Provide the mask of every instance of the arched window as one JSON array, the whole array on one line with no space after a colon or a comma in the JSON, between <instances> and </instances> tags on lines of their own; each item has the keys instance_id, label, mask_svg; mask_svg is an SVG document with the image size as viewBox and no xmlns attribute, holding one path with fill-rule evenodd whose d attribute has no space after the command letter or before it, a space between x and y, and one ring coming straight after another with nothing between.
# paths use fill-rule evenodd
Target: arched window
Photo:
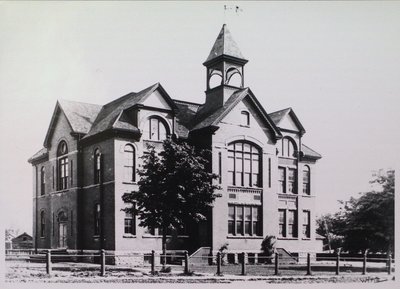
<instances>
[{"instance_id":1,"label":"arched window","mask_svg":"<svg viewBox=\"0 0 400 289\"><path fill-rule=\"evenodd\" d=\"M136 178L135 169L135 150L133 146L129 144L126 144L124 148L124 181L129 182L135 182Z\"/></svg>"},{"instance_id":2,"label":"arched window","mask_svg":"<svg viewBox=\"0 0 400 289\"><path fill-rule=\"evenodd\" d=\"M231 67L227 69L226 74L226 84L233 86L240 87L242 87L243 84L242 79L242 75L238 69L234 67Z\"/></svg>"},{"instance_id":3,"label":"arched window","mask_svg":"<svg viewBox=\"0 0 400 289\"><path fill-rule=\"evenodd\" d=\"M219 71L216 73L212 73L210 76L208 84L210 90L211 89L221 85L222 83L222 76L220 72Z\"/></svg>"},{"instance_id":4,"label":"arched window","mask_svg":"<svg viewBox=\"0 0 400 289\"><path fill-rule=\"evenodd\" d=\"M102 156L99 149L96 149L94 153L94 183L96 184L100 183L101 177L101 163L102 165L101 156Z\"/></svg>"},{"instance_id":5,"label":"arched window","mask_svg":"<svg viewBox=\"0 0 400 289\"><path fill-rule=\"evenodd\" d=\"M228 149L228 166L229 184L234 186L257 187L261 187L261 150L253 144L239 141L229 144Z\"/></svg>"},{"instance_id":6,"label":"arched window","mask_svg":"<svg viewBox=\"0 0 400 289\"><path fill-rule=\"evenodd\" d=\"M241 111L241 125L248 126L250 126L250 116L249 112L245 111Z\"/></svg>"},{"instance_id":7,"label":"arched window","mask_svg":"<svg viewBox=\"0 0 400 289\"><path fill-rule=\"evenodd\" d=\"M68 163L68 159L67 155L68 153L68 149L67 145L65 141L63 141L59 144L57 152L58 162L58 189L61 190L66 189L68 185L68 178L69 174Z\"/></svg>"},{"instance_id":8,"label":"arched window","mask_svg":"<svg viewBox=\"0 0 400 289\"><path fill-rule=\"evenodd\" d=\"M303 194L308 195L310 195L310 170L309 166L304 166L303 169Z\"/></svg>"},{"instance_id":9,"label":"arched window","mask_svg":"<svg viewBox=\"0 0 400 289\"><path fill-rule=\"evenodd\" d=\"M144 135L145 139L157 141L161 141L165 140L168 134L168 130L166 124L158 117L150 117L147 121L145 125L144 131Z\"/></svg>"},{"instance_id":10,"label":"arched window","mask_svg":"<svg viewBox=\"0 0 400 289\"><path fill-rule=\"evenodd\" d=\"M45 213L43 209L40 213L40 237L44 237L45 235Z\"/></svg>"},{"instance_id":11,"label":"arched window","mask_svg":"<svg viewBox=\"0 0 400 289\"><path fill-rule=\"evenodd\" d=\"M41 168L40 177L40 194L43 195L45 194L45 168L43 167Z\"/></svg>"},{"instance_id":12,"label":"arched window","mask_svg":"<svg viewBox=\"0 0 400 289\"><path fill-rule=\"evenodd\" d=\"M286 137L282 139L281 144L280 156L285 157L294 158L295 156L296 146L294 142L294 141L289 138Z\"/></svg>"},{"instance_id":13,"label":"arched window","mask_svg":"<svg viewBox=\"0 0 400 289\"><path fill-rule=\"evenodd\" d=\"M100 234L100 225L101 209L100 204L96 203L94 207L94 234L95 236L99 236Z\"/></svg>"}]
</instances>

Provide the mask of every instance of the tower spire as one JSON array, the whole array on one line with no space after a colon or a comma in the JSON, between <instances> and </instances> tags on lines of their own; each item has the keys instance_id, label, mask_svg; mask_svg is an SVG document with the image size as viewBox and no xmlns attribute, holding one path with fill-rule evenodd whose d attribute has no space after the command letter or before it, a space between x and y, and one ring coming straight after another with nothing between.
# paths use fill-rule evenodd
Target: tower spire
<instances>
[{"instance_id":1,"label":"tower spire","mask_svg":"<svg viewBox=\"0 0 400 289\"><path fill-rule=\"evenodd\" d=\"M244 58L237 44L234 40L225 23L223 25L206 60L203 64L206 68L207 72L206 95L206 104L212 104L213 107L218 107L224 104L227 99L237 90L244 87L244 65L249 61Z\"/></svg>"},{"instance_id":2,"label":"tower spire","mask_svg":"<svg viewBox=\"0 0 400 289\"><path fill-rule=\"evenodd\" d=\"M235 58L244 64L248 62L243 56L237 44L234 40L229 30L228 29L226 24L223 24L219 34L206 60L203 64L207 67L207 64L219 57L224 56Z\"/></svg>"}]
</instances>

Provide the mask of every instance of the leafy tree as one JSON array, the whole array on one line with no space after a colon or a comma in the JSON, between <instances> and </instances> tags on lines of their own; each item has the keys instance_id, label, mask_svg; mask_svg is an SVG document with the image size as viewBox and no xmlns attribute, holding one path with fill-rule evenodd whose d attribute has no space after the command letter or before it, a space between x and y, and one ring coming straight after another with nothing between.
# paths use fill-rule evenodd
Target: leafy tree
<instances>
[{"instance_id":1,"label":"leafy tree","mask_svg":"<svg viewBox=\"0 0 400 289\"><path fill-rule=\"evenodd\" d=\"M214 191L220 187L213 184L213 180L218 178L218 176L209 172L209 163L208 159L210 152L203 150L197 150L185 142L178 142L171 139L168 139L163 142L163 150L158 153L154 147L148 146L148 152L142 156L143 162L142 168L138 172L140 179L138 182L139 190L131 193L126 193L122 196L124 201L133 205L122 210L138 216L140 226L151 228L158 228L162 230L162 244L163 254L165 254L167 233L167 229L182 229L186 223L193 221L198 222L206 219L206 214L215 199L217 195Z\"/></svg>"},{"instance_id":2,"label":"leafy tree","mask_svg":"<svg viewBox=\"0 0 400 289\"><path fill-rule=\"evenodd\" d=\"M324 242L324 249L332 250L336 250L343 247L344 238L343 237L344 217L342 212L338 212L334 214L327 214L323 215L316 220L317 226L316 232L320 235L325 237Z\"/></svg>"},{"instance_id":3,"label":"leafy tree","mask_svg":"<svg viewBox=\"0 0 400 289\"><path fill-rule=\"evenodd\" d=\"M336 242L335 246L343 247L344 250L352 252L364 251L366 248L373 252L393 251L394 245L394 171L390 171L386 174L382 174L375 177L371 182L380 186L380 189L364 193L358 198L351 197L347 202L340 201L343 206L341 210L333 215L324 215L318 222L318 233L327 237L331 237Z\"/></svg>"}]
</instances>

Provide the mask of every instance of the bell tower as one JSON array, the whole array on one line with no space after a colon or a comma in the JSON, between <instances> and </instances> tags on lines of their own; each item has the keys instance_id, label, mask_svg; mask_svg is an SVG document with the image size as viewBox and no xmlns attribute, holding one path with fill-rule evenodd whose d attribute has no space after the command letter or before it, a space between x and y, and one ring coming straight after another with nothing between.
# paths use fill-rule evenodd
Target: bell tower
<instances>
[{"instance_id":1,"label":"bell tower","mask_svg":"<svg viewBox=\"0 0 400 289\"><path fill-rule=\"evenodd\" d=\"M207 77L206 78L206 105L210 104L216 107L222 106L229 97L236 91L244 87L244 65L249 61L244 58L226 25L224 24L213 46L207 59L203 64L206 68Z\"/></svg>"}]
</instances>

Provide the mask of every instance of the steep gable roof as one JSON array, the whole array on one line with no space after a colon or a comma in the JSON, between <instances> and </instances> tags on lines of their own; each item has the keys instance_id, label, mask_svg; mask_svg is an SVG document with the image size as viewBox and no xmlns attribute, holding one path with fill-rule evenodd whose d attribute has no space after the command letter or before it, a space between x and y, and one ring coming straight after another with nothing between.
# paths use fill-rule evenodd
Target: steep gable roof
<instances>
[{"instance_id":1,"label":"steep gable roof","mask_svg":"<svg viewBox=\"0 0 400 289\"><path fill-rule=\"evenodd\" d=\"M280 126L286 117L290 116L299 130L300 133L303 134L306 132L303 126L294 112L292 108L286 108L269 114L270 118L272 119L276 126L282 129L282 127Z\"/></svg>"},{"instance_id":2,"label":"steep gable roof","mask_svg":"<svg viewBox=\"0 0 400 289\"><path fill-rule=\"evenodd\" d=\"M59 100L60 105L66 116L74 132L81 133L88 133L95 119L100 111L102 107L101 105L92 104L72 101Z\"/></svg>"},{"instance_id":3,"label":"steep gable roof","mask_svg":"<svg viewBox=\"0 0 400 289\"><path fill-rule=\"evenodd\" d=\"M260 114L261 118L268 124L272 131L275 138L281 138L282 136L279 130L271 119L265 111L252 92L249 88L243 88L245 89L240 89L232 94L224 104L223 106L200 118L200 121L194 124L191 131L202 129L208 127L217 126L222 119L242 100L247 96L249 96L251 102L253 103Z\"/></svg>"},{"instance_id":4,"label":"steep gable roof","mask_svg":"<svg viewBox=\"0 0 400 289\"><path fill-rule=\"evenodd\" d=\"M237 44L234 40L231 34L226 25L224 23L219 34L211 50L207 59L204 63L205 64L223 55L232 57L243 60L247 62L243 56Z\"/></svg>"},{"instance_id":5,"label":"steep gable roof","mask_svg":"<svg viewBox=\"0 0 400 289\"><path fill-rule=\"evenodd\" d=\"M191 125L191 123L199 110L201 106L200 104L189 102L178 100L174 100L175 103L178 109L176 117L176 122L175 131L179 137L187 138L189 134Z\"/></svg>"},{"instance_id":6,"label":"steep gable roof","mask_svg":"<svg viewBox=\"0 0 400 289\"><path fill-rule=\"evenodd\" d=\"M46 136L44 142L44 147L47 147L50 139L55 128L56 123L60 113L64 113L65 116L71 128L72 132L82 134L86 134L90 129L94 121L102 107L99 105L80 102L62 100L58 100L54 111L52 117Z\"/></svg>"},{"instance_id":7,"label":"steep gable roof","mask_svg":"<svg viewBox=\"0 0 400 289\"><path fill-rule=\"evenodd\" d=\"M160 83L155 84L137 93L132 92L113 101L103 106L97 117L94 122L92 127L88 133L83 139L86 139L92 136L112 128L119 128L127 130L139 131L139 129L128 122L119 120L120 116L121 116L123 111L136 105L141 103L145 99L153 92L158 89L172 109L176 109L177 107L173 101L162 87Z\"/></svg>"}]
</instances>

